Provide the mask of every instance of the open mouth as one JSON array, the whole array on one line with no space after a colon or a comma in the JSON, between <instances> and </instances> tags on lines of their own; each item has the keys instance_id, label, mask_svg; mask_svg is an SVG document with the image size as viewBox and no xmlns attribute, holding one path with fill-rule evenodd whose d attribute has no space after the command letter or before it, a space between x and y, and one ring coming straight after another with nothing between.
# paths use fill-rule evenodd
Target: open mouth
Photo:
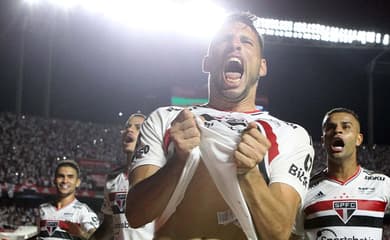
<instances>
[{"instance_id":1,"label":"open mouth","mask_svg":"<svg viewBox=\"0 0 390 240\"><path fill-rule=\"evenodd\" d=\"M225 63L224 70L225 79L226 79L230 81L238 81L241 79L243 72L243 65L241 59L240 59L236 57L231 57L233 58L229 58L227 62Z\"/></svg>"},{"instance_id":2,"label":"open mouth","mask_svg":"<svg viewBox=\"0 0 390 240\"><path fill-rule=\"evenodd\" d=\"M130 143L134 141L135 140L131 134L129 134L124 137L124 142L126 143Z\"/></svg>"},{"instance_id":3,"label":"open mouth","mask_svg":"<svg viewBox=\"0 0 390 240\"><path fill-rule=\"evenodd\" d=\"M336 152L341 152L343 149L345 145L344 141L340 138L336 138L332 141L331 146L332 150Z\"/></svg>"}]
</instances>

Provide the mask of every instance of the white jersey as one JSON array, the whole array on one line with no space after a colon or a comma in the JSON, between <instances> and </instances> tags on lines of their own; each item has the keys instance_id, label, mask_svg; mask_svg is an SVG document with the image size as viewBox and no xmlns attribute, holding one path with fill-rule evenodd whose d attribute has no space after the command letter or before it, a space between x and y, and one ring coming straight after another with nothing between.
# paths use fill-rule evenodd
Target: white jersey
<instances>
[{"instance_id":1,"label":"white jersey","mask_svg":"<svg viewBox=\"0 0 390 240\"><path fill-rule=\"evenodd\" d=\"M385 175L373 172L360 167L357 171L351 178L344 182L339 181L328 177L326 170L314 176L311 181L309 190L303 206L303 210L298 217L297 224L295 228L295 234L303 236L307 239L324 239L328 240L347 239L382 240L383 219L386 210L389 206L390 194L390 178Z\"/></svg>"},{"instance_id":2,"label":"white jersey","mask_svg":"<svg viewBox=\"0 0 390 240\"><path fill-rule=\"evenodd\" d=\"M272 145L259 167L268 183L279 182L284 183L293 187L303 199L308 187L314 152L310 138L306 131L298 125L285 122L271 116L265 112L256 111L248 113L229 112L221 111L206 107L200 106L188 108L197 116L201 116L205 119L204 123L204 127L209 128L223 134L225 131L233 131L241 134L247 127L249 123L254 121L258 123L258 128L270 141ZM170 144L169 130L173 121L183 108L179 107L162 107L153 112L145 121L142 126L137 144L136 152L132 164L132 169L142 165L152 164L161 167L167 163L170 153L169 142Z\"/></svg>"},{"instance_id":3,"label":"white jersey","mask_svg":"<svg viewBox=\"0 0 390 240\"><path fill-rule=\"evenodd\" d=\"M125 215L126 205L126 199L129 188L129 184L128 179L126 174L120 173L114 178L107 181L104 192L104 200L102 208L102 212L106 215L110 215L113 217L114 229L114 240L149 240L153 239L154 228L153 223L146 224L145 226L135 229L131 228L129 225Z\"/></svg>"},{"instance_id":4,"label":"white jersey","mask_svg":"<svg viewBox=\"0 0 390 240\"><path fill-rule=\"evenodd\" d=\"M41 204L39 208L40 214L40 223L39 230L40 228L39 238L46 240L73 239L80 239L77 237L71 236L66 230L68 227L68 221L70 222L79 224L81 228L85 231L98 228L99 224L99 219L95 212L86 204L79 201L76 199L66 206L58 210L52 203L45 203Z\"/></svg>"}]
</instances>

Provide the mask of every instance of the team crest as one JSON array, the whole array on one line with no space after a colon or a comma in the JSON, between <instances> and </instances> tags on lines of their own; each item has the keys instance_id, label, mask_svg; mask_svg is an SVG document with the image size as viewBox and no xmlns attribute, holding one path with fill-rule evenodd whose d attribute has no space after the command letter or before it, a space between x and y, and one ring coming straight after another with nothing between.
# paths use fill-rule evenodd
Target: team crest
<instances>
[{"instance_id":1,"label":"team crest","mask_svg":"<svg viewBox=\"0 0 390 240\"><path fill-rule=\"evenodd\" d=\"M336 212L338 216L343 222L345 224L348 222L356 210L357 208L357 201L334 201L333 204L333 208Z\"/></svg>"},{"instance_id":2,"label":"team crest","mask_svg":"<svg viewBox=\"0 0 390 240\"><path fill-rule=\"evenodd\" d=\"M54 232L55 232L58 225L58 221L47 221L46 224L46 229L50 237Z\"/></svg>"},{"instance_id":3,"label":"team crest","mask_svg":"<svg viewBox=\"0 0 390 240\"><path fill-rule=\"evenodd\" d=\"M126 193L117 193L115 196L115 203L116 205L120 211L120 212L124 212L124 210L126 199Z\"/></svg>"}]
</instances>

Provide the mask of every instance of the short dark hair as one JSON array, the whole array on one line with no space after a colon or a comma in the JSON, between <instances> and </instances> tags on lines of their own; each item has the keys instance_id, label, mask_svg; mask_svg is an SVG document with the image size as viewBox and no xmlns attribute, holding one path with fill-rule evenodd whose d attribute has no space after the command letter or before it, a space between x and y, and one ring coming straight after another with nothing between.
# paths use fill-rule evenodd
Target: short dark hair
<instances>
[{"instance_id":1,"label":"short dark hair","mask_svg":"<svg viewBox=\"0 0 390 240\"><path fill-rule=\"evenodd\" d=\"M80 168L78 163L74 160L66 159L67 160L63 160L59 161L55 170L55 176L57 176L58 170L59 168L64 166L71 167L76 170L78 178L79 176L80 178Z\"/></svg>"},{"instance_id":2,"label":"short dark hair","mask_svg":"<svg viewBox=\"0 0 390 240\"><path fill-rule=\"evenodd\" d=\"M140 117L144 119L145 121L147 117L142 113L139 111L137 111L137 112L130 115L126 121L125 124L126 128L128 125L130 120L134 117Z\"/></svg>"},{"instance_id":3,"label":"short dark hair","mask_svg":"<svg viewBox=\"0 0 390 240\"><path fill-rule=\"evenodd\" d=\"M234 22L239 22L243 23L248 26L256 33L260 47L260 53L261 55L264 49L264 41L262 36L258 31L254 24L255 22L258 18L257 16L247 11L245 12L236 12L231 14L227 16L223 24L223 25L228 24Z\"/></svg>"},{"instance_id":4,"label":"short dark hair","mask_svg":"<svg viewBox=\"0 0 390 240\"><path fill-rule=\"evenodd\" d=\"M334 108L328 111L324 116L322 124L322 129L324 129L327 122L327 120L329 117L331 115L335 113L347 113L353 116L357 121L360 124L359 116L352 110L347 108L341 107L336 107L338 108Z\"/></svg>"}]
</instances>

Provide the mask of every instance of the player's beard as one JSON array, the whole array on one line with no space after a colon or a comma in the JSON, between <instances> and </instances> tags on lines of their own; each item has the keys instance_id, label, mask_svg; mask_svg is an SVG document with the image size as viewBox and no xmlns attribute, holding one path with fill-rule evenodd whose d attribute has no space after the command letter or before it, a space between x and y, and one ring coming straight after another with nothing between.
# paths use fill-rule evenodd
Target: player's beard
<instances>
[{"instance_id":1,"label":"player's beard","mask_svg":"<svg viewBox=\"0 0 390 240\"><path fill-rule=\"evenodd\" d=\"M242 101L249 96L250 92L251 91L253 87L255 87L258 81L258 79L254 79L248 82L245 86L241 91L237 91L237 87L236 89L225 89L224 81L222 80L218 81L218 80L214 81L210 79L210 90L215 92L210 94L213 94L218 93L217 95L222 96L223 100L231 103L238 103Z\"/></svg>"}]
</instances>

